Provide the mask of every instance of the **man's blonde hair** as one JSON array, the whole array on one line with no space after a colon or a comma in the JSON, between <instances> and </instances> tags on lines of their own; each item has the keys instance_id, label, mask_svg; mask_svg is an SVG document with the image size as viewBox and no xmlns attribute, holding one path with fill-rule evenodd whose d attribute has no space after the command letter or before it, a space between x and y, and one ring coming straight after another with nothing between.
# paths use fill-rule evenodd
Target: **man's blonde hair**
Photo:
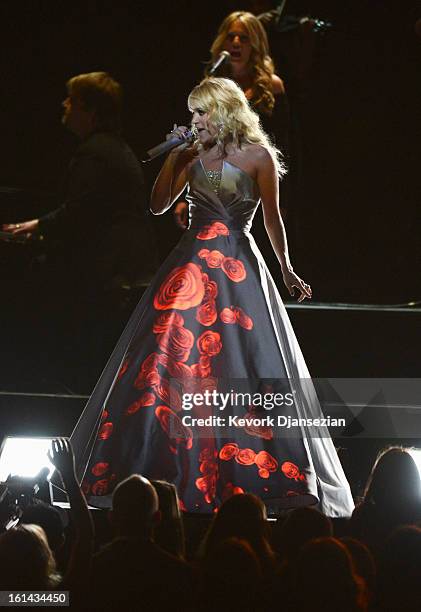
<instances>
[{"instance_id":1,"label":"man's blonde hair","mask_svg":"<svg viewBox=\"0 0 421 612\"><path fill-rule=\"evenodd\" d=\"M120 84L113 79L107 72L92 72L75 76L68 80L66 84L69 95L74 96L79 99L87 110L91 111L95 111L96 121L96 127L103 130L112 131L120 129L120 115L122 99L122 92Z\"/></svg>"}]
</instances>

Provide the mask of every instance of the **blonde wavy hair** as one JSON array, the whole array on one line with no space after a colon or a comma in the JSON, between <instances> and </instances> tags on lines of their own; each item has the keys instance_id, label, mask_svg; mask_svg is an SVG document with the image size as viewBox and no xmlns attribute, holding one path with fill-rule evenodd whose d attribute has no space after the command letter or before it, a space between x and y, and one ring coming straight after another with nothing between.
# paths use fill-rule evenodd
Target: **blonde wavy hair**
<instances>
[{"instance_id":1,"label":"blonde wavy hair","mask_svg":"<svg viewBox=\"0 0 421 612\"><path fill-rule=\"evenodd\" d=\"M188 106L191 111L198 109L208 113L208 121L217 128L216 143L223 157L226 153L226 145L232 143L239 148L245 143L261 145L268 150L275 162L278 175L282 177L285 173L285 167L282 160L282 154L272 143L267 134L263 131L258 114L252 109L242 89L232 80L225 78L210 77L205 79L192 90L188 98Z\"/></svg>"},{"instance_id":2,"label":"blonde wavy hair","mask_svg":"<svg viewBox=\"0 0 421 612\"><path fill-rule=\"evenodd\" d=\"M258 111L270 116L271 115L275 104L275 100L273 92L272 77L274 73L274 64L269 54L269 45L266 32L260 21L252 13L241 11L237 11L228 15L224 20L219 28L217 35L210 49L211 55L211 63L214 63L224 48L225 42L232 25L236 20L240 21L247 31L251 45L251 53L249 61L249 68L252 79L253 96L251 102ZM221 70L221 74L227 77L231 77L231 72L230 65L226 63Z\"/></svg>"}]
</instances>

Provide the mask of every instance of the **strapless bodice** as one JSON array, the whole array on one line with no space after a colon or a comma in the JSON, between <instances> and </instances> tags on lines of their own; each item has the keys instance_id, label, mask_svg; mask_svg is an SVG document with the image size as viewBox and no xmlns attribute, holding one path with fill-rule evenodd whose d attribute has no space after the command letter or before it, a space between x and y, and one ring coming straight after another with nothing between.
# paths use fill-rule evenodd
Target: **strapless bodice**
<instances>
[{"instance_id":1,"label":"strapless bodice","mask_svg":"<svg viewBox=\"0 0 421 612\"><path fill-rule=\"evenodd\" d=\"M213 221L221 221L230 229L248 232L252 225L252 221L260 200L259 189L253 178L247 173L238 167L224 160L222 166L221 178L219 188L215 192L215 186L210 182L201 159L198 159L191 167L189 175L189 186L186 198L189 204L189 228L199 228Z\"/></svg>"}]
</instances>

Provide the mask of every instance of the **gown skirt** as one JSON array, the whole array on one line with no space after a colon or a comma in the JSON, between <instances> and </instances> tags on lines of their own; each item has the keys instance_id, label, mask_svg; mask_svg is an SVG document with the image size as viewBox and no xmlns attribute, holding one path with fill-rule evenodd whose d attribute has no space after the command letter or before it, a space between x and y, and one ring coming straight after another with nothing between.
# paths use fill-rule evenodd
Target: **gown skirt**
<instances>
[{"instance_id":1,"label":"gown skirt","mask_svg":"<svg viewBox=\"0 0 421 612\"><path fill-rule=\"evenodd\" d=\"M281 298L250 232L253 217L259 204L259 190L252 176L224 160L220 184L217 189L209 179L201 160L197 160L190 169L188 195L190 224L178 244L162 265L132 314L71 436L83 490L90 505L106 508L111 506L112 491L117 484L133 473L174 483L177 487L181 509L191 512L208 513L215 511L226 498L235 493L248 492L258 495L272 513L293 507L316 504L328 516L349 516L353 509L351 492L327 428L318 426L317 432L302 425L303 419L316 419L323 416L315 390ZM300 424L294 429L284 427L289 418Z\"/></svg>"}]
</instances>

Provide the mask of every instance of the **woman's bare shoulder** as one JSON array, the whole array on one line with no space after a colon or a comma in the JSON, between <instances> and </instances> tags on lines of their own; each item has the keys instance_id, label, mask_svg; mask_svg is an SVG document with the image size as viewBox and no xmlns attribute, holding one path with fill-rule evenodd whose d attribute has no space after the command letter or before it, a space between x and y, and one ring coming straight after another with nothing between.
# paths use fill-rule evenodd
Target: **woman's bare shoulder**
<instances>
[{"instance_id":1,"label":"woman's bare shoulder","mask_svg":"<svg viewBox=\"0 0 421 612\"><path fill-rule=\"evenodd\" d=\"M274 74L272 76L272 90L274 95L281 95L285 94L285 87L283 81L278 75Z\"/></svg>"}]
</instances>

